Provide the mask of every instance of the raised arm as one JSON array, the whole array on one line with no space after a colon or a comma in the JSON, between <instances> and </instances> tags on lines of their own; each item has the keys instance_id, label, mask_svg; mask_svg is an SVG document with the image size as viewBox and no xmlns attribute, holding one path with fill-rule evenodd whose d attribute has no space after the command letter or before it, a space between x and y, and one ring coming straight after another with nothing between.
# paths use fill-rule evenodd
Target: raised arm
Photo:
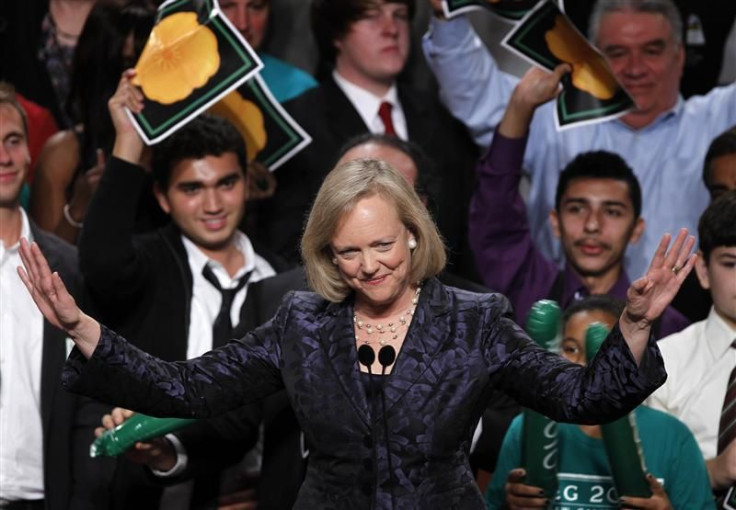
<instances>
[{"instance_id":1,"label":"raised arm","mask_svg":"<svg viewBox=\"0 0 736 510\"><path fill-rule=\"evenodd\" d=\"M438 82L442 100L452 114L467 126L477 145L487 147L502 116L515 85L519 79L501 71L489 51L475 33L468 19L464 15L450 20L441 20L436 14L431 21L429 30L423 39L423 48L426 59ZM433 11L441 16L440 0L429 0Z\"/></svg>"},{"instance_id":2,"label":"raised arm","mask_svg":"<svg viewBox=\"0 0 736 510\"><path fill-rule=\"evenodd\" d=\"M546 259L535 245L531 236L526 208L519 189L522 172L522 166L529 128L535 109L556 96L561 76L570 69L563 64L551 73L536 68L530 69L516 87L497 132L490 147L477 166L477 186L471 201L469 224L471 244L479 271L486 285L508 296L518 313L523 314L534 301L544 296L551 286L558 272L557 264Z\"/></svg>"},{"instance_id":3,"label":"raised arm","mask_svg":"<svg viewBox=\"0 0 736 510\"><path fill-rule=\"evenodd\" d=\"M37 245L22 239L20 249L23 266L18 268L18 273L42 314L52 325L65 331L75 343L77 350L72 352L62 375L62 382L67 389L109 403L154 416L206 418L223 413L268 395L284 387L279 370L279 347L277 343L285 326L288 308L283 306L274 319L241 340L231 342L222 348L186 362L165 362L141 351L79 309L57 273L52 273L46 260Z\"/></svg>"},{"instance_id":4,"label":"raised arm","mask_svg":"<svg viewBox=\"0 0 736 510\"><path fill-rule=\"evenodd\" d=\"M89 208L84 227L79 240L80 268L89 286L94 292L96 299L109 299L116 303L123 296L130 296L142 291L153 282L150 273L150 266L140 259L140 254L135 250L133 241L136 215L141 196L146 192L146 174L139 164L143 151L143 143L127 115L125 108L138 113L142 107L142 94L130 83L135 71L126 71L121 78L118 88L108 104L116 134L114 149Z\"/></svg>"},{"instance_id":5,"label":"raised arm","mask_svg":"<svg viewBox=\"0 0 736 510\"><path fill-rule=\"evenodd\" d=\"M632 283L627 292L626 307L619 321L619 327L637 363L641 364L651 333L652 324L660 317L677 293L683 282L694 266L698 254L691 254L695 243L695 236L689 236L687 229L682 228L670 247L671 234L664 235L653 257L647 273L642 277Z\"/></svg>"}]
</instances>

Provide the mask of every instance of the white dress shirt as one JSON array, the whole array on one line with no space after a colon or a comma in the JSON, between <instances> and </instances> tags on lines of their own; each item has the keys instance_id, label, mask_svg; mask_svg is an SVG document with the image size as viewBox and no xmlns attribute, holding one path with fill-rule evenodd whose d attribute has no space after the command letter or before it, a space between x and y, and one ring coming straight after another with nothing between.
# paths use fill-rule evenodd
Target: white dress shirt
<instances>
[{"instance_id":1,"label":"white dress shirt","mask_svg":"<svg viewBox=\"0 0 736 510\"><path fill-rule=\"evenodd\" d=\"M202 272L205 266L209 264L222 289L235 287L239 278L248 272L252 272L247 284L235 294L231 308L231 323L235 326L239 323L240 311L247 295L247 290L250 284L275 275L275 271L269 263L254 251L252 244L246 235L239 231L235 235L236 248L244 255L245 264L232 278L221 264L208 258L193 242L184 236L182 238L193 279L192 299L190 306L190 319L187 350L187 360L199 356L213 348L212 328L220 309L222 298L221 292L205 279ZM165 436L173 445L177 455L177 461L169 471L152 470L155 475L162 477L172 477L181 473L187 466L188 456L184 447L173 433Z\"/></svg>"},{"instance_id":2,"label":"white dress shirt","mask_svg":"<svg viewBox=\"0 0 736 510\"><path fill-rule=\"evenodd\" d=\"M647 401L647 405L674 415L686 424L694 435L705 458L710 459L716 457L719 422L729 377L731 372L736 365L736 349L729 347L736 338L736 332L712 309L706 320L695 323L682 331L660 340L658 344L663 356L668 377L664 385L652 394Z\"/></svg>"},{"instance_id":3,"label":"white dress shirt","mask_svg":"<svg viewBox=\"0 0 736 510\"><path fill-rule=\"evenodd\" d=\"M19 242L7 248L0 241L0 498L10 500L27 499L44 499L43 455L43 435L40 398L43 343L43 318L16 272L16 268L22 265L19 254ZM21 211L22 218L21 235L31 241L30 226L25 212Z\"/></svg>"},{"instance_id":4,"label":"white dress shirt","mask_svg":"<svg viewBox=\"0 0 736 510\"><path fill-rule=\"evenodd\" d=\"M187 350L187 360L199 356L212 349L213 345L212 327L220 309L222 298L220 291L204 278L202 271L208 263L223 289L236 287L238 278L252 271L249 281L235 296L231 308L231 322L235 327L239 322L240 310L245 300L249 284L253 283L276 274L271 265L254 251L252 244L244 233L237 231L234 242L237 248L244 256L245 264L232 278L221 264L206 257L202 251L188 238L182 236L193 278L193 282Z\"/></svg>"},{"instance_id":5,"label":"white dress shirt","mask_svg":"<svg viewBox=\"0 0 736 510\"><path fill-rule=\"evenodd\" d=\"M379 97L348 81L337 73L337 71L333 71L333 77L338 86L342 90L358 112L372 134L384 134L386 128L378 114L381 102L387 102L392 105L391 116L396 134L401 140L408 140L408 132L405 115L399 101L396 85L394 83L383 97Z\"/></svg>"}]
</instances>

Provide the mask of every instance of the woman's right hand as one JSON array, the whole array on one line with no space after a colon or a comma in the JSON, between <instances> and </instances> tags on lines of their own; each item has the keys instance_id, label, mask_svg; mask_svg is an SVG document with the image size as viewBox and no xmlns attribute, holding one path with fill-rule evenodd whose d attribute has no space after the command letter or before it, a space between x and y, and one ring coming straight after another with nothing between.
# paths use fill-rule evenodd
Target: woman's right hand
<instances>
[{"instance_id":1,"label":"woman's right hand","mask_svg":"<svg viewBox=\"0 0 736 510\"><path fill-rule=\"evenodd\" d=\"M134 114L140 113L143 109L144 103L144 97L142 93L133 83L136 73L135 69L128 69L123 73L115 93L108 102L108 107L116 133L115 144L113 150L113 155L118 158L134 164L138 164L144 147L144 143L134 126L126 111L126 108Z\"/></svg>"},{"instance_id":2,"label":"woman's right hand","mask_svg":"<svg viewBox=\"0 0 736 510\"><path fill-rule=\"evenodd\" d=\"M25 238L21 238L19 251L24 267L18 267L18 274L31 295L36 305L46 319L54 326L67 332L85 357L89 358L96 347L101 334L100 324L96 321L82 312L66 288L58 273L52 273L47 261L36 242L29 244Z\"/></svg>"}]
</instances>

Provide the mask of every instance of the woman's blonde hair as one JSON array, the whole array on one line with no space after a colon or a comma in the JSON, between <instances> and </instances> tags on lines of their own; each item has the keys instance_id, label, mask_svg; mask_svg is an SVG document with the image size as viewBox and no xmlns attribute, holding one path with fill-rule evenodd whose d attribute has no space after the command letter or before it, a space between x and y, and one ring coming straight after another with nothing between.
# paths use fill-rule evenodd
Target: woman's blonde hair
<instances>
[{"instance_id":1,"label":"woman's blonde hair","mask_svg":"<svg viewBox=\"0 0 736 510\"><path fill-rule=\"evenodd\" d=\"M445 248L439 232L428 211L416 193L403 177L385 161L371 159L357 159L339 165L330 172L322 183L311 210L301 242L301 250L309 286L328 301L339 302L346 298L351 290L340 274L338 268L332 261L333 257L331 242L339 223L346 214L350 212L359 200L378 194L395 206L400 220L415 237L417 246L412 252L409 276L411 281L421 281L436 275L443 270L446 262Z\"/></svg>"}]
</instances>

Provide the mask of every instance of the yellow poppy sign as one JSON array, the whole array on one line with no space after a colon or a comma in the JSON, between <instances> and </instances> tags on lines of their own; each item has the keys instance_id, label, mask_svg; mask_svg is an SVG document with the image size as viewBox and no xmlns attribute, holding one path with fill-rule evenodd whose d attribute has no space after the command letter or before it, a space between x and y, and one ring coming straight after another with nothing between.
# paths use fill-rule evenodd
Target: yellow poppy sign
<instances>
[{"instance_id":1,"label":"yellow poppy sign","mask_svg":"<svg viewBox=\"0 0 736 510\"><path fill-rule=\"evenodd\" d=\"M137 129L146 143L154 144L162 140L255 75L262 66L261 61L239 32L228 20L221 11L217 0L168 0L159 7L157 21L136 65L137 75L134 83L140 87L145 99L143 111L132 116Z\"/></svg>"},{"instance_id":2,"label":"yellow poppy sign","mask_svg":"<svg viewBox=\"0 0 736 510\"><path fill-rule=\"evenodd\" d=\"M573 71L562 79L562 92L558 95L556 103L556 114L558 130L575 125L598 122L621 116L634 107L635 103L613 74L606 59L577 29L569 19L552 0L541 1L507 36L501 43L513 52L535 65L551 70L564 62L570 65Z\"/></svg>"},{"instance_id":3,"label":"yellow poppy sign","mask_svg":"<svg viewBox=\"0 0 736 510\"><path fill-rule=\"evenodd\" d=\"M276 100L260 74L256 76L228 94L212 107L209 112L226 118L234 124L245 140L249 160L255 160L271 171L275 170L310 143L311 138Z\"/></svg>"}]
</instances>

